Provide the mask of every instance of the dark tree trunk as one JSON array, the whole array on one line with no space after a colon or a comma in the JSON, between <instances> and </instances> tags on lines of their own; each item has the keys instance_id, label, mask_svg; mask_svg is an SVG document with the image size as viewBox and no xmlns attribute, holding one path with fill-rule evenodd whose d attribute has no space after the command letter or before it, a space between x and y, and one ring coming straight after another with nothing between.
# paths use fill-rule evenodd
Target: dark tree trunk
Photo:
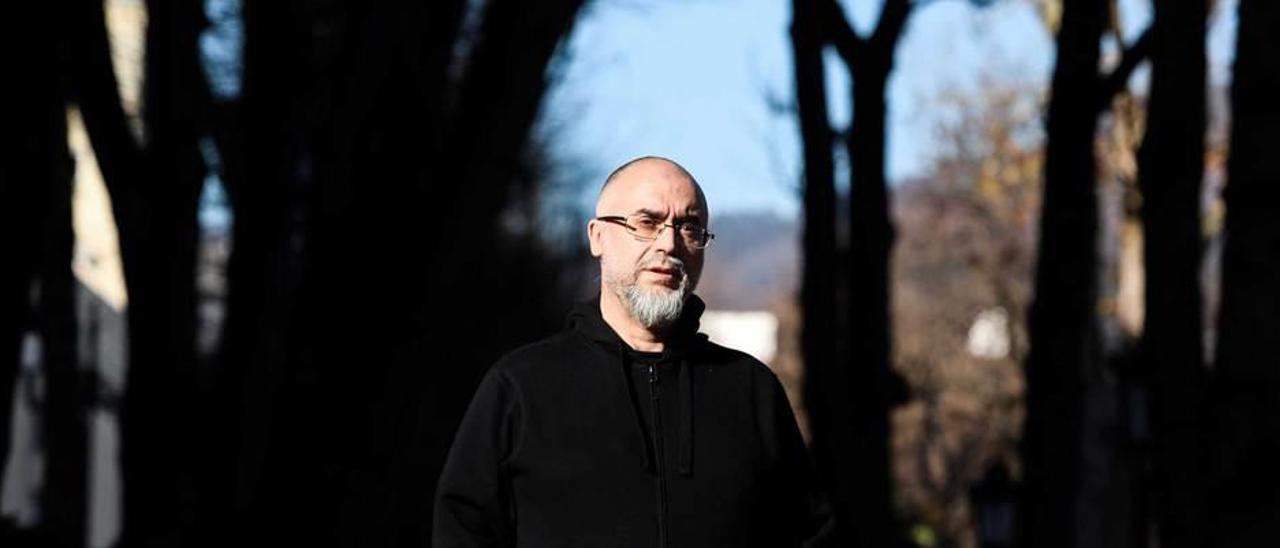
<instances>
[{"instance_id":1,"label":"dark tree trunk","mask_svg":"<svg viewBox=\"0 0 1280 548\"><path fill-rule=\"evenodd\" d=\"M37 236L41 245L36 281L36 324L41 342L41 362L46 386L42 423L46 473L41 502L43 526L50 542L57 547L85 546L88 514L87 475L88 435L84 373L77 358L76 331L75 281L71 268L74 241L71 204L73 173L71 162L63 161L51 165L53 177L33 183L40 185L39 200L34 204L39 216ZM52 148L58 156L66 154L65 143ZM61 136L67 135L64 121L58 129Z\"/></svg>"},{"instance_id":2,"label":"dark tree trunk","mask_svg":"<svg viewBox=\"0 0 1280 548\"><path fill-rule=\"evenodd\" d=\"M855 32L837 2L823 1L814 8L823 22L824 32L849 67L853 80L853 121L846 140L851 176L848 264L844 328L810 334L832 337L842 331L848 339L848 363L806 361L807 386L814 399L806 402L814 419L813 437L817 460L827 482L837 524L845 538L841 542L869 546L893 546L904 542L893 514L889 460L889 409L902 395L902 385L890 367L889 264L893 238L885 170L886 87L898 41L913 6L907 0L886 0L873 34L865 40ZM834 280L825 280L832 284L827 300L835 300ZM815 347L823 342L813 339Z\"/></svg>"},{"instance_id":3,"label":"dark tree trunk","mask_svg":"<svg viewBox=\"0 0 1280 548\"><path fill-rule=\"evenodd\" d=\"M482 340L527 335L528 329L506 330L494 325L493 310L512 312L511 300L491 296L512 286L504 270L490 268L502 212L544 90L546 66L561 36L567 33L580 1L546 3L489 1L465 64L453 66L465 2L431 3L425 6L333 2L318 6L248 5L245 13L247 35L243 111L244 171L230 192L236 215L225 361L244 387L239 435L238 512L243 532L264 531L271 543L387 546L423 544L429 537L431 492L453 429L478 376L505 343Z\"/></svg>"},{"instance_id":4,"label":"dark tree trunk","mask_svg":"<svg viewBox=\"0 0 1280 548\"><path fill-rule=\"evenodd\" d=\"M80 2L70 14L75 32L72 71L75 93L109 193L117 223L126 286L128 293L129 364L121 420L121 467L125 479L122 537L123 544L171 545L180 542L182 527L194 517L190 502L196 495L189 467L193 454L192 437L197 430L192 373L194 366L194 276L196 231L195 208L204 171L196 146L199 106L205 101L204 84L196 63L196 37L202 25L202 3L149 3L144 119L146 150L140 149L124 118L112 68L101 2Z\"/></svg>"},{"instance_id":5,"label":"dark tree trunk","mask_svg":"<svg viewBox=\"0 0 1280 548\"><path fill-rule=\"evenodd\" d=\"M804 155L804 208L803 279L800 298L802 310L802 351L805 368L804 398L812 433L812 452L819 467L839 532L848 528L843 521L852 517L848 501L841 495L849 492L850 473L840 463L841 448L836 445L837 438L828 434L849 420L846 395L838 388L843 384L829 377L842 373L837 364L836 328L838 318L837 301L836 225L835 220L836 194L834 185L833 134L828 116L823 59L824 39L822 13L815 2L808 0L793 0L791 34L795 72L796 97Z\"/></svg>"},{"instance_id":6,"label":"dark tree trunk","mask_svg":"<svg viewBox=\"0 0 1280 548\"><path fill-rule=\"evenodd\" d=\"M1025 469L1020 514L1020 531L1023 546L1050 547L1073 547L1090 535L1079 511L1079 485L1082 480L1082 445L1086 389L1098 376L1099 352L1095 317L1097 265L1096 242L1098 212L1095 194L1095 166L1094 143L1097 121L1099 44L1107 17L1107 0L1085 0L1065 3L1057 44L1057 56L1047 121L1047 144L1038 259L1035 274L1035 294L1028 321L1030 344L1026 367L1027 387L1027 414L1022 445Z\"/></svg>"},{"instance_id":7,"label":"dark tree trunk","mask_svg":"<svg viewBox=\"0 0 1280 548\"><path fill-rule=\"evenodd\" d=\"M52 31L54 20L50 11L38 4L18 4L11 16L28 22L27 31L0 34L0 54L19 84L8 86L2 105L6 127L0 134L0 240L6 256L4 268L0 268L0 480L3 476L9 454L14 383L20 372L22 344L26 333L35 329L31 288L37 272L42 239L41 197L57 184L69 158L65 143L65 108L62 83L57 72L59 43ZM0 522L0 540L6 532Z\"/></svg>"},{"instance_id":8,"label":"dark tree trunk","mask_svg":"<svg viewBox=\"0 0 1280 548\"><path fill-rule=\"evenodd\" d=\"M145 353L151 339L138 336L147 331L133 327L138 302L147 303L147 296L135 296L145 286L136 270L142 251L138 237L147 231L141 216L145 209L142 196L138 191L142 173L141 155L124 115L113 70L102 2L76 2L67 15L70 20L72 53L69 69L73 95L79 107L105 185L112 199L112 211L117 224L125 281L130 300L128 313L130 344L129 372L134 372L135 354ZM151 470L146 470L140 478L129 475L134 448L127 439L134 431L128 423L127 410L122 410L122 444L121 463L128 485L124 486L126 500L123 512L126 521L122 535L142 534L143 530L134 531L128 524L130 512L146 512L141 508L131 508L127 497L146 490L141 484L154 484ZM172 413L171 408L162 413Z\"/></svg>"},{"instance_id":9,"label":"dark tree trunk","mask_svg":"<svg viewBox=\"0 0 1280 548\"><path fill-rule=\"evenodd\" d=\"M447 138L442 144L440 163L429 176L432 200L436 203L453 204L452 218L461 223L496 222L512 194L513 182L518 178L526 143L547 85L546 73L559 40L570 31L583 0L558 0L534 3L517 0L492 0L488 5L478 40L468 61L466 75L460 83L456 109L446 121ZM496 243L471 237L498 233L496 224L481 230L456 232L443 248L445 260L457 260ZM475 275L462 269L445 269L439 298L458 295L448 286Z\"/></svg>"},{"instance_id":10,"label":"dark tree trunk","mask_svg":"<svg viewBox=\"0 0 1280 548\"><path fill-rule=\"evenodd\" d=\"M1280 371L1274 353L1280 342L1280 220L1272 197L1280 181L1280 108L1275 99L1280 96L1280 26L1280 4L1265 0L1241 0L1232 93L1231 153L1228 165L1226 239L1223 253L1222 294L1213 384L1213 460L1216 482L1212 497L1212 541L1219 546L1247 546L1274 543L1275 525L1280 519L1280 412Z\"/></svg>"},{"instance_id":11,"label":"dark tree trunk","mask_svg":"<svg viewBox=\"0 0 1280 548\"><path fill-rule=\"evenodd\" d=\"M341 2L309 3L252 2L244 5L245 34L243 92L238 104L228 105L239 117L227 127L228 143L242 146L222 154L239 158L239 168L227 179L230 202L235 215L228 275L227 312L219 392L232 400L226 409L225 436L235 463L234 488L223 495L234 500L228 544L254 542L276 545L335 546L337 506L346 494L336 453L349 442L331 421L335 413L364 410L365 402L319 391L320 370L305 350L321 341L319 334L305 332L301 312L307 257L313 248L314 198L322 175L342 164L334 153L340 137L324 133L325 123L339 124L349 116L335 106L336 75L347 69L341 57L360 36L351 36L369 10L351 10ZM317 430L331 429L333 447L322 447ZM326 397L334 401L353 401L352 405L320 405ZM367 60L374 69L382 63L377 57ZM336 310L334 321L347 321ZM356 290L348 286L338 296Z\"/></svg>"},{"instance_id":12,"label":"dark tree trunk","mask_svg":"<svg viewBox=\"0 0 1280 548\"><path fill-rule=\"evenodd\" d=\"M40 438L45 462L44 482L40 500L40 538L49 545L73 547L84 545L88 499L86 494L87 436L84 384L76 353L75 282L71 270L73 242L71 204L73 165L67 145L67 92L62 70L67 66L65 32L59 25L59 14L44 5L20 5L9 15L24 23L1 42L9 74L17 75L2 104L8 124L0 139L0 232L6 257L0 271L0 404L0 467L5 465L9 451L12 397L22 358L22 339L32 335L38 343L38 358L46 388L40 409ZM8 523L0 523L0 542L10 542Z\"/></svg>"},{"instance_id":13,"label":"dark tree trunk","mask_svg":"<svg viewBox=\"0 0 1280 548\"><path fill-rule=\"evenodd\" d=\"M284 382L291 310L296 306L301 246L305 245L296 208L290 208L298 192L295 140L311 121L298 112L305 96L307 62L298 35L308 32L310 22L290 13L290 4L279 2L248 2L242 10L245 33L242 94L237 102L222 106L233 118L219 125L221 157L230 160L224 181L234 218L227 270L227 314L224 326L217 391L224 399L223 454L235 471L222 497L232 503L224 544L241 543L247 531L260 531L260 543L287 543L274 535L283 524L273 523L267 494L276 488L266 466L277 421L276 390ZM294 514L284 499L276 510L280 522Z\"/></svg>"},{"instance_id":14,"label":"dark tree trunk","mask_svg":"<svg viewBox=\"0 0 1280 548\"><path fill-rule=\"evenodd\" d=\"M195 307L196 207L205 169L197 148L200 107L206 103L205 86L197 64L196 40L203 23L201 2L148 2L147 46L144 79L144 146L141 169L123 190L118 182L112 199L125 199L135 206L119 224L124 271L128 293L129 360L121 426L121 470L125 480L122 537L123 544L178 545L184 542L185 527L197 518L192 503L197 497L192 464L197 454L193 443L199 429L194 381L195 361Z\"/></svg>"},{"instance_id":15,"label":"dark tree trunk","mask_svg":"<svg viewBox=\"0 0 1280 548\"><path fill-rule=\"evenodd\" d=\"M1152 76L1145 137L1139 156L1139 180L1143 195L1142 214L1146 278L1145 291L1145 324L1140 346L1143 374L1150 381L1152 427L1155 517L1161 547L1205 547L1204 505L1204 390L1207 376L1203 358L1200 279L1201 249L1200 199L1204 168L1204 141L1206 126L1206 65L1205 44L1207 1L1158 0L1154 6Z\"/></svg>"},{"instance_id":16,"label":"dark tree trunk","mask_svg":"<svg viewBox=\"0 0 1280 548\"><path fill-rule=\"evenodd\" d=\"M499 222L523 167L527 139L546 88L546 70L559 41L570 29L582 0L534 3L499 0L486 3L478 30L464 31L465 0L421 4L303 3L251 2L244 8L247 36L243 100L212 105L196 56L204 2L149 2L143 147L131 134L118 95L100 1L78 2L65 14L72 30L68 46L29 47L51 36L57 14L37 3L16 13L46 15L51 28L34 27L6 51L36 50L16 64L39 85L23 87L22 127L65 122L58 70L67 69L113 203L129 297L130 364L123 412L124 545L224 545L247 541L288 545L416 545L428 537L431 489L457 416L481 371L504 348L531 335L526 322L541 303L521 302L521 312L495 320L491 312L527 295L540 281L508 282L506 264L487 255L509 254ZM198 377L194 341L196 207L204 173L198 142L206 132L216 141L235 218L224 345L213 369ZM63 335L71 289L53 287L68 280L69 231L47 233L55 254L40 247L45 241L27 236L13 244L20 267L3 271L2 346L16 352L24 329ZM22 156L1 166L5 210L57 190L62 201L50 210L28 207L3 218L9 234L23 234L40 221L66 224L65 188L8 185L11 173L24 177L59 166L67 183L64 127L34 139L18 137L3 149ZM46 351L52 365L50 401L71 411L83 402L74 394L75 361L70 340ZM83 518L71 515L79 479L70 474L52 483L47 515L57 516L59 535L83 539ZM75 467L65 419L82 421L82 411L50 414L59 429L51 447L51 472ZM479 334L492 338L460 355L438 356L433 350ZM31 319L30 280L39 276L43 285L37 319ZM473 45L461 66L455 62L463 38ZM5 383L11 382L15 361L4 361ZM430 317L452 314L443 331ZM65 49L72 53L62 66L52 57Z\"/></svg>"},{"instance_id":17,"label":"dark tree trunk","mask_svg":"<svg viewBox=\"0 0 1280 548\"><path fill-rule=\"evenodd\" d=\"M559 305L528 296L546 294L554 279L538 273L538 266L547 260L512 242L503 227L508 205L531 183L526 167L535 120L555 67L553 57L561 41L570 34L584 0L555 0L543 2L497 0L489 2L473 37L471 49L444 101L445 112L426 111L432 126L434 163L420 174L431 223L406 228L411 247L425 250L413 263L427 272L407 284L420 290L410 312L414 326L430 334L426 339L395 345L395 366L386 377L381 400L400 413L400 426L384 433L383 443L412 449L395 453L393 475L401 479L393 491L401 542L429 538L430 526L420 518L430 513L436 479L452 439L453 431L482 372L506 349L526 342L561 322ZM440 347L452 346L466 340L465 346L452 348L443 362L437 354ZM518 268L524 276L509 275Z\"/></svg>"},{"instance_id":18,"label":"dark tree trunk","mask_svg":"<svg viewBox=\"0 0 1280 548\"><path fill-rule=\"evenodd\" d=\"M888 414L891 403L889 288L889 264L893 238L884 161L885 147L886 89L895 43L885 44L888 49L868 55L865 62L853 66L853 123L847 145L851 165L849 270L847 307L849 323L846 333L849 343L850 362L846 386L853 412L851 428L853 447L847 466L854 476L851 509L861 522L858 531L859 546L892 546L897 544L890 487Z\"/></svg>"}]
</instances>

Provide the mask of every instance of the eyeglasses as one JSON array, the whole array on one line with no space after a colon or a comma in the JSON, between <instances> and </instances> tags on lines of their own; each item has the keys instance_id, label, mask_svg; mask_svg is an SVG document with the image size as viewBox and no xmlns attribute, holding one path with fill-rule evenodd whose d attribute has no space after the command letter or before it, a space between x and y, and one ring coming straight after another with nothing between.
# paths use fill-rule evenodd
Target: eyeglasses
<instances>
[{"instance_id":1,"label":"eyeglasses","mask_svg":"<svg viewBox=\"0 0 1280 548\"><path fill-rule=\"evenodd\" d=\"M693 249L702 249L708 246L715 235L700 224L694 221L680 221L673 224L663 223L645 214L637 214L629 216L605 216L597 217L596 220L608 222L624 226L632 236L638 239L650 241L657 239L666 228L670 227L677 230L686 246Z\"/></svg>"}]
</instances>

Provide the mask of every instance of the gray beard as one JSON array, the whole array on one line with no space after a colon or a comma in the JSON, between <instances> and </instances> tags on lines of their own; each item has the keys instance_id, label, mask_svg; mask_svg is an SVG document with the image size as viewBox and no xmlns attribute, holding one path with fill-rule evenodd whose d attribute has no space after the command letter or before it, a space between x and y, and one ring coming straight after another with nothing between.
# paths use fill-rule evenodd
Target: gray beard
<instances>
[{"instance_id":1,"label":"gray beard","mask_svg":"<svg viewBox=\"0 0 1280 548\"><path fill-rule=\"evenodd\" d=\"M683 263L672 258L667 264L678 268L681 276L679 285L676 289L658 288L650 290L640 287L637 281L639 273L635 272L630 276L622 276L612 279L606 278L607 285L612 289L632 318L648 329L663 328L674 324L681 314L686 300L692 290L690 277Z\"/></svg>"},{"instance_id":2,"label":"gray beard","mask_svg":"<svg viewBox=\"0 0 1280 548\"><path fill-rule=\"evenodd\" d=\"M649 329L666 327L675 323L681 315L688 292L688 276L683 276L677 289L661 289L647 290L639 286L634 282L618 288L619 296L633 318Z\"/></svg>"}]
</instances>

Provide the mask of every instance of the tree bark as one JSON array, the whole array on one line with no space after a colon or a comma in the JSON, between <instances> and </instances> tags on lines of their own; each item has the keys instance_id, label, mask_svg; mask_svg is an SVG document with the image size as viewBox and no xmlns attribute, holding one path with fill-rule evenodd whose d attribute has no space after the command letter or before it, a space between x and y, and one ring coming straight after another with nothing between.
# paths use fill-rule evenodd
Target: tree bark
<instances>
[{"instance_id":1,"label":"tree bark","mask_svg":"<svg viewBox=\"0 0 1280 548\"><path fill-rule=\"evenodd\" d=\"M126 544L179 545L186 525L197 517L191 503L196 497L192 464L197 455L193 445L199 425L196 412L194 374L196 207L205 169L197 148L200 107L206 100L205 84L196 63L196 40L203 21L199 2L149 2L144 83L144 144L141 166L128 181L109 182L113 200L129 204L119 221L123 266L128 293L129 361L121 419L121 468L124 479L122 542ZM127 150L133 142L131 134L120 135L118 114L110 114L114 134L93 141L99 157L112 156L108 145ZM118 109L118 97L100 89L96 100L106 109ZM109 51L105 42L93 47Z\"/></svg>"},{"instance_id":2,"label":"tree bark","mask_svg":"<svg viewBox=\"0 0 1280 548\"><path fill-rule=\"evenodd\" d=\"M499 216L507 202L543 92L547 65L561 37L567 33L581 2L526 3L501 0L486 4L476 36L462 36L463 2L432 3L427 6L336 2L316 7L260 4L246 6L243 180L231 194L236 213L226 360L243 380L237 513L244 532L262 530L273 543L318 545L416 546L429 539L431 492L454 427L473 385L499 345L483 343L457 350L455 341L522 336L494 325L493 309L518 316L504 292L514 284L489 255L502 239ZM460 65L454 57L460 36L474 43ZM451 348L447 365L437 350Z\"/></svg>"},{"instance_id":3,"label":"tree bark","mask_svg":"<svg viewBox=\"0 0 1280 548\"><path fill-rule=\"evenodd\" d=\"M1046 124L1047 142L1038 258L1035 274L1035 297L1028 316L1030 347L1026 365L1027 391L1027 414L1022 447L1025 468L1019 520L1022 546L1076 547L1093 527L1080 513L1080 482L1085 478L1082 469L1082 445L1086 389L1099 375L1099 349L1095 314L1097 266L1096 239L1098 218L1095 185L1094 139L1097 125L1096 97L1098 79L1099 45L1106 19L1106 0L1066 2L1057 39L1057 60L1052 81L1052 95Z\"/></svg>"},{"instance_id":4,"label":"tree bark","mask_svg":"<svg viewBox=\"0 0 1280 548\"><path fill-rule=\"evenodd\" d=\"M847 145L851 165L850 218L850 238L847 306L849 323L846 333L850 347L848 388L853 407L853 439L857 444L850 467L856 478L853 511L864 523L858 536L861 546L891 546L896 544L890 485L888 415L891 403L889 288L889 262L894 236L888 210L889 202L884 160L885 148L886 89L891 63L868 65L853 66L853 126ZM892 59L892 44L884 59Z\"/></svg>"},{"instance_id":5,"label":"tree bark","mask_svg":"<svg viewBox=\"0 0 1280 548\"><path fill-rule=\"evenodd\" d=\"M41 186L37 203L28 205L38 210L37 234L41 245L35 286L37 290L36 325L41 343L41 364L46 385L42 422L46 474L41 500L42 526L47 532L46 538L58 546L72 547L85 546L88 511L88 438L85 375L78 360L75 291L77 283L71 270L74 241L71 202L74 170L71 161L56 161L51 166L54 177L34 183ZM60 136L66 136L65 111L63 121L58 128ZM53 147L59 156L67 151L64 143Z\"/></svg>"},{"instance_id":6,"label":"tree bark","mask_svg":"<svg viewBox=\"0 0 1280 548\"><path fill-rule=\"evenodd\" d=\"M845 287L845 329L849 344L848 364L806 364L809 383L820 383L819 399L809 404L814 413L825 416L821 429L815 422L814 442L827 466L824 473L835 480L832 496L837 522L850 538L845 541L867 546L892 546L904 542L892 511L888 416L890 407L904 396L901 382L890 367L889 265L893 239L885 168L886 90L897 44L913 5L905 0L886 0L872 35L864 40L853 29L837 2L821 3L827 36L848 66L853 78L853 120L846 143L850 165L848 272Z\"/></svg>"},{"instance_id":7,"label":"tree bark","mask_svg":"<svg viewBox=\"0 0 1280 548\"><path fill-rule=\"evenodd\" d=\"M5 466L10 448L12 397L22 361L24 338L33 336L39 347L36 354L45 388L40 407L40 432L45 468L40 500L39 540L58 546L83 546L85 539L87 508L87 442L85 386L76 348L75 281L71 271L73 240L71 202L74 168L67 142L67 83L63 72L69 61L66 55L68 34L59 24L59 15L53 7L37 4L15 6L11 17L24 23L6 34L0 45L9 74L16 75L1 106L8 124L0 139L0 236L5 252L4 267L0 267L0 408L0 466ZM0 523L0 542L8 541L8 523Z\"/></svg>"},{"instance_id":8,"label":"tree bark","mask_svg":"<svg viewBox=\"0 0 1280 548\"><path fill-rule=\"evenodd\" d=\"M849 527L844 522L852 516L847 496L850 472L840 465L842 450L832 432L850 419L846 395L839 387L843 384L830 377L842 373L837 364L836 339L837 311L837 276L833 134L828 116L823 54L824 40L821 12L813 0L793 0L791 34L796 97L803 149L804 205L803 278L800 297L802 310L802 353L805 366L804 398L812 433L812 452L819 467L836 522L836 530L842 532Z\"/></svg>"},{"instance_id":9,"label":"tree bark","mask_svg":"<svg viewBox=\"0 0 1280 548\"><path fill-rule=\"evenodd\" d=\"M1205 441L1203 436L1205 369L1202 331L1200 277L1202 240L1200 217L1201 184L1204 176L1204 142L1206 127L1206 64L1205 45L1207 6L1206 0L1180 1L1159 0L1154 5L1152 72L1146 131L1139 155L1139 183L1143 194L1142 215L1146 272L1144 330L1139 344L1144 376L1150 381L1152 408L1155 518L1161 547L1205 547L1203 466Z\"/></svg>"},{"instance_id":10,"label":"tree bark","mask_svg":"<svg viewBox=\"0 0 1280 548\"><path fill-rule=\"evenodd\" d=\"M1280 111L1275 98L1280 96L1280 43L1274 30L1280 26L1280 5L1266 0L1243 0L1239 3L1237 43L1232 91L1232 123L1226 206L1226 243L1223 251L1220 318L1212 385L1213 446L1212 542L1220 546L1249 546L1273 542L1274 524L1280 521L1280 473L1274 464L1280 459L1280 373L1273 353L1280 341L1280 221L1271 197L1280 181Z\"/></svg>"},{"instance_id":11,"label":"tree bark","mask_svg":"<svg viewBox=\"0 0 1280 548\"><path fill-rule=\"evenodd\" d=\"M436 203L454 204L453 218L466 224L480 219L496 220L510 197L522 163L522 155L547 85L549 64L561 38L571 31L582 0L561 0L533 3L516 0L492 0L488 5L479 38L468 61L466 75L460 80L456 109L445 123L449 137L443 144L439 165L431 175L431 199ZM445 248L445 258L454 259L495 243L469 239L468 233L480 235L497 233L493 230L461 231ZM446 269L446 285L471 275L459 269ZM456 181L468 181L469 185L459 185ZM467 199L460 199L467 192L472 193Z\"/></svg>"},{"instance_id":12,"label":"tree bark","mask_svg":"<svg viewBox=\"0 0 1280 548\"><path fill-rule=\"evenodd\" d=\"M5 253L5 267L0 269L0 467L1 477L9 456L14 383L20 372L23 338L34 329L32 283L36 276L41 244L40 196L58 182L58 166L69 161L65 140L65 117L64 90L57 71L59 42L52 31L54 20L49 10L37 4L18 4L12 16L30 24L0 36L0 55L22 84L8 87L4 102L0 106L8 123L5 131L0 132L0 241Z\"/></svg>"}]
</instances>

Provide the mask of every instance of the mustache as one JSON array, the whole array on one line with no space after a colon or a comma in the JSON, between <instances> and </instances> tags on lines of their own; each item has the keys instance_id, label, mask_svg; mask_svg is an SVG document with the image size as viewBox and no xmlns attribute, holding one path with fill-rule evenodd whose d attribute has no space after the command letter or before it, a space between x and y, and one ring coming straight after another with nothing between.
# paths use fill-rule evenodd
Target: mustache
<instances>
[{"instance_id":1,"label":"mustache","mask_svg":"<svg viewBox=\"0 0 1280 548\"><path fill-rule=\"evenodd\" d=\"M670 269L678 271L682 276L686 274L684 261L672 256L653 256L643 261L640 266L641 270L658 267Z\"/></svg>"}]
</instances>

